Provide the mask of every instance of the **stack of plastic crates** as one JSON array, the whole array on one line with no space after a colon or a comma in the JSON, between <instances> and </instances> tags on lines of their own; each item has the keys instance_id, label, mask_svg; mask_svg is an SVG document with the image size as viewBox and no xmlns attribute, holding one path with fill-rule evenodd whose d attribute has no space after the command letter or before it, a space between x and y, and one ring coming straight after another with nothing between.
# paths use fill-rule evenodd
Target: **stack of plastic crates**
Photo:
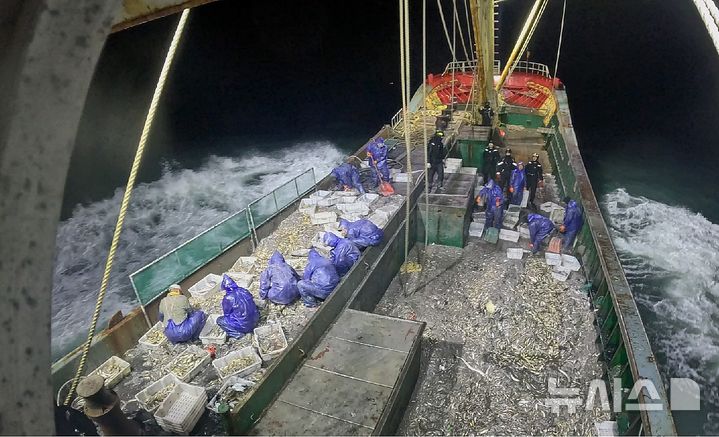
<instances>
[{"instance_id":1,"label":"stack of plastic crates","mask_svg":"<svg viewBox=\"0 0 719 437\"><path fill-rule=\"evenodd\" d=\"M169 432L186 435L190 433L197 423L202 415L208 400L205 388L183 383L179 383L172 392L157 409L154 415L155 419L160 427Z\"/></svg>"}]
</instances>

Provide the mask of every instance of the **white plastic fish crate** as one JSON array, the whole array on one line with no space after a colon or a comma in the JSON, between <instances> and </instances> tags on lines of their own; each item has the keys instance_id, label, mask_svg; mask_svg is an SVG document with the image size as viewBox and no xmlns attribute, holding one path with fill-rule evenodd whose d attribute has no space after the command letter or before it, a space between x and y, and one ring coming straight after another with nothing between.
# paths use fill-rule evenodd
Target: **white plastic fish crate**
<instances>
[{"instance_id":1,"label":"white plastic fish crate","mask_svg":"<svg viewBox=\"0 0 719 437\"><path fill-rule=\"evenodd\" d=\"M160 426L166 431L184 435L189 434L195 426L204 412L204 408L207 402L207 395L204 388L188 384L178 384L173 391L158 408L154 415L155 419Z\"/></svg>"},{"instance_id":2,"label":"white plastic fish crate","mask_svg":"<svg viewBox=\"0 0 719 437\"><path fill-rule=\"evenodd\" d=\"M341 200L336 197L332 196L330 196L318 200L317 205L317 206L322 207L330 207L335 205Z\"/></svg>"},{"instance_id":3,"label":"white plastic fish crate","mask_svg":"<svg viewBox=\"0 0 719 437\"><path fill-rule=\"evenodd\" d=\"M551 212L549 217L552 222L557 223L562 223L564 219L565 213L565 212L564 208L560 207L558 208L554 208Z\"/></svg>"},{"instance_id":4,"label":"white plastic fish crate","mask_svg":"<svg viewBox=\"0 0 719 437\"><path fill-rule=\"evenodd\" d=\"M255 328L254 331L253 342L263 361L268 361L279 355L287 348L288 344L286 337L280 323L273 323L267 325ZM281 339L282 347L272 351L264 352L260 346L259 339L272 333L273 331L279 333Z\"/></svg>"},{"instance_id":5,"label":"white plastic fish crate","mask_svg":"<svg viewBox=\"0 0 719 437\"><path fill-rule=\"evenodd\" d=\"M579 271L581 266L579 261L576 257L562 253L561 258L561 265L567 269L571 271Z\"/></svg>"},{"instance_id":6,"label":"white plastic fish crate","mask_svg":"<svg viewBox=\"0 0 719 437\"><path fill-rule=\"evenodd\" d=\"M459 169L459 173L462 174L468 174L473 175L477 173L477 168L473 167L462 167Z\"/></svg>"},{"instance_id":7,"label":"white plastic fish crate","mask_svg":"<svg viewBox=\"0 0 719 437\"><path fill-rule=\"evenodd\" d=\"M345 200L349 200L349 198L358 196L359 192L355 189L351 189L349 190L342 190L334 191L332 196L343 197L347 199Z\"/></svg>"},{"instance_id":8,"label":"white plastic fish crate","mask_svg":"<svg viewBox=\"0 0 719 437\"><path fill-rule=\"evenodd\" d=\"M179 354L177 358L168 364L165 369L174 375L183 382L187 382L191 380L207 365L208 365L211 360L209 352L199 347L194 345L190 345L183 352ZM203 355L203 358L191 369L186 374L182 375L176 374L171 370L176 361L186 352L190 352L188 351L192 351L198 355Z\"/></svg>"},{"instance_id":9,"label":"white plastic fish crate","mask_svg":"<svg viewBox=\"0 0 719 437\"><path fill-rule=\"evenodd\" d=\"M242 377L247 376L255 372L261 367L262 361L252 346L248 346L238 350L229 352L228 354L223 357L214 360L212 364L222 380L231 376L238 376ZM236 358L246 357L248 356L253 358L253 363L244 368L229 374L224 374L221 370Z\"/></svg>"},{"instance_id":10,"label":"white plastic fish crate","mask_svg":"<svg viewBox=\"0 0 719 437\"><path fill-rule=\"evenodd\" d=\"M158 322L151 328L138 340L138 344L147 349L158 349L162 347L167 343L167 339L164 333L164 322ZM151 343L148 339L148 334L154 330L158 330L162 335L162 340L158 343Z\"/></svg>"},{"instance_id":11,"label":"white plastic fish crate","mask_svg":"<svg viewBox=\"0 0 719 437\"><path fill-rule=\"evenodd\" d=\"M366 204L362 203L342 203L335 206L341 211L346 213L365 214L369 214L370 210Z\"/></svg>"},{"instance_id":12,"label":"white plastic fish crate","mask_svg":"<svg viewBox=\"0 0 719 437\"><path fill-rule=\"evenodd\" d=\"M287 260L286 258L286 263L296 271L299 273L304 270L304 266L305 267L307 263L307 259L306 258L302 258L296 259L288 258Z\"/></svg>"},{"instance_id":13,"label":"white plastic fish crate","mask_svg":"<svg viewBox=\"0 0 719 437\"><path fill-rule=\"evenodd\" d=\"M131 370L131 365L126 361L116 356L112 356L97 368L91 372L88 376L100 375L100 370L107 365L115 365L119 367L118 371L104 378L104 385L108 388L112 388L118 384L124 377L130 374Z\"/></svg>"},{"instance_id":14,"label":"white plastic fish crate","mask_svg":"<svg viewBox=\"0 0 719 437\"><path fill-rule=\"evenodd\" d=\"M530 232L528 226L525 224L521 225L520 225L518 229L521 238L529 239L530 237Z\"/></svg>"},{"instance_id":15,"label":"white plastic fish crate","mask_svg":"<svg viewBox=\"0 0 719 437\"><path fill-rule=\"evenodd\" d=\"M324 198L329 196L333 193L331 191L323 190L318 190L308 196L311 198Z\"/></svg>"},{"instance_id":16,"label":"white plastic fish crate","mask_svg":"<svg viewBox=\"0 0 719 437\"><path fill-rule=\"evenodd\" d=\"M192 286L188 290L192 296L196 298L200 298L204 297L213 292L218 291L221 283L222 278L219 275L210 273L198 282Z\"/></svg>"},{"instance_id":17,"label":"white plastic fish crate","mask_svg":"<svg viewBox=\"0 0 719 437\"><path fill-rule=\"evenodd\" d=\"M357 201L360 202L370 205L379 199L380 195L373 193L366 193L360 196L359 196Z\"/></svg>"},{"instance_id":18,"label":"white plastic fish crate","mask_svg":"<svg viewBox=\"0 0 719 437\"><path fill-rule=\"evenodd\" d=\"M310 215L316 211L317 201L318 199L307 198L301 200L299 206L299 210L301 214Z\"/></svg>"},{"instance_id":19,"label":"white plastic fish crate","mask_svg":"<svg viewBox=\"0 0 719 437\"><path fill-rule=\"evenodd\" d=\"M524 254L523 249L519 248L508 248L507 251L507 258L512 259L521 260Z\"/></svg>"},{"instance_id":20,"label":"white plastic fish crate","mask_svg":"<svg viewBox=\"0 0 719 437\"><path fill-rule=\"evenodd\" d=\"M475 237L481 237L483 233L484 229L484 222L471 222L469 228L469 235Z\"/></svg>"},{"instance_id":21,"label":"white plastic fish crate","mask_svg":"<svg viewBox=\"0 0 719 437\"><path fill-rule=\"evenodd\" d=\"M545 252L545 260L547 264L548 265L552 266L561 265L562 261L561 255L553 253Z\"/></svg>"},{"instance_id":22,"label":"white plastic fish crate","mask_svg":"<svg viewBox=\"0 0 719 437\"><path fill-rule=\"evenodd\" d=\"M552 271L552 277L556 280L562 282L566 281L569 276L571 272L567 271L559 270L556 270L556 269Z\"/></svg>"},{"instance_id":23,"label":"white plastic fish crate","mask_svg":"<svg viewBox=\"0 0 719 437\"><path fill-rule=\"evenodd\" d=\"M516 242L514 243L518 242L520 236L519 232L505 229L501 229L499 233L499 239L507 241Z\"/></svg>"},{"instance_id":24,"label":"white plastic fish crate","mask_svg":"<svg viewBox=\"0 0 719 437\"><path fill-rule=\"evenodd\" d=\"M337 221L337 214L333 212L321 212L310 215L312 225L318 225L322 224L331 223Z\"/></svg>"},{"instance_id":25,"label":"white plastic fish crate","mask_svg":"<svg viewBox=\"0 0 719 437\"><path fill-rule=\"evenodd\" d=\"M230 271L237 272L241 272L248 273L252 271L254 267L258 257L250 256L240 256L237 260L233 265Z\"/></svg>"},{"instance_id":26,"label":"white plastic fish crate","mask_svg":"<svg viewBox=\"0 0 719 437\"><path fill-rule=\"evenodd\" d=\"M158 409L161 403L152 409L148 408L147 404L150 400L150 398L165 388L173 384L177 385L182 383L174 374L168 374L154 382L136 394L135 397L141 407L151 413Z\"/></svg>"},{"instance_id":27,"label":"white plastic fish crate","mask_svg":"<svg viewBox=\"0 0 719 437\"><path fill-rule=\"evenodd\" d=\"M446 158L445 161L446 165L449 166L460 166L461 168L462 163L462 159L460 158Z\"/></svg>"},{"instance_id":28,"label":"white plastic fish crate","mask_svg":"<svg viewBox=\"0 0 719 437\"><path fill-rule=\"evenodd\" d=\"M235 272L230 271L223 273L228 276L239 286L243 288L249 289L255 277L256 276L249 273L241 272Z\"/></svg>"},{"instance_id":29,"label":"white plastic fish crate","mask_svg":"<svg viewBox=\"0 0 719 437\"><path fill-rule=\"evenodd\" d=\"M221 345L225 343L227 337L227 333L223 330L221 334L217 336L213 336L209 335L214 328L218 326L216 322L221 315L219 314L211 314L208 318L199 336L199 338L203 345L215 344L216 345Z\"/></svg>"},{"instance_id":30,"label":"white plastic fish crate","mask_svg":"<svg viewBox=\"0 0 719 437\"><path fill-rule=\"evenodd\" d=\"M207 405L207 409L216 413L219 414L219 406L218 401L224 392L237 385L237 387L243 387L243 390L235 390L241 393L251 389L255 385L254 382L248 380L238 376L232 376L227 378L215 396L211 399Z\"/></svg>"}]
</instances>

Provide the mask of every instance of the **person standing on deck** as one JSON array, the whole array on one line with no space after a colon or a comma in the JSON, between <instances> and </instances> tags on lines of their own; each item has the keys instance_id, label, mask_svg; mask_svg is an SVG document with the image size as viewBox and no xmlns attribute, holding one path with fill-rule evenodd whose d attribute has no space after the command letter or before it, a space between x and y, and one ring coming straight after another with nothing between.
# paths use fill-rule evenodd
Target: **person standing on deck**
<instances>
[{"instance_id":1,"label":"person standing on deck","mask_svg":"<svg viewBox=\"0 0 719 437\"><path fill-rule=\"evenodd\" d=\"M569 251L572 247L577 234L580 231L583 224L583 212L580 205L574 200L573 200L568 197L563 200L567 203L563 224L560 227L560 232L564 234L563 241L563 252Z\"/></svg>"},{"instance_id":2,"label":"person standing on deck","mask_svg":"<svg viewBox=\"0 0 719 437\"><path fill-rule=\"evenodd\" d=\"M437 175L437 191L443 191L444 167L444 161L446 157L446 151L442 140L444 133L441 131L437 131L429 141L427 146L428 150L428 189L430 193L432 191L434 176Z\"/></svg>"},{"instance_id":3,"label":"person standing on deck","mask_svg":"<svg viewBox=\"0 0 719 437\"><path fill-rule=\"evenodd\" d=\"M536 213L530 213L527 218L530 235L530 242L529 247L533 255L540 251L543 240L551 234L554 229L554 223L548 218Z\"/></svg>"},{"instance_id":4,"label":"person standing on deck","mask_svg":"<svg viewBox=\"0 0 719 437\"><path fill-rule=\"evenodd\" d=\"M483 154L483 163L482 167L483 183L486 184L488 183L490 179L494 179L497 166L500 160L500 155L493 142L489 142L489 143Z\"/></svg>"},{"instance_id":5,"label":"person standing on deck","mask_svg":"<svg viewBox=\"0 0 719 437\"><path fill-rule=\"evenodd\" d=\"M204 312L200 310L194 310L191 306L187 297L182 294L181 288L178 284L174 284L169 287L167 296L161 300L159 308L159 319L166 322L165 333L166 337L173 343L177 343L191 341L197 339L206 321L206 316Z\"/></svg>"},{"instance_id":6,"label":"person standing on deck","mask_svg":"<svg viewBox=\"0 0 719 437\"><path fill-rule=\"evenodd\" d=\"M387 149L383 137L379 137L372 141L367 148L367 155L372 173L372 176L375 186L379 186L380 179L385 182L390 182L390 173L387 161Z\"/></svg>"},{"instance_id":7,"label":"person standing on deck","mask_svg":"<svg viewBox=\"0 0 719 437\"><path fill-rule=\"evenodd\" d=\"M510 204L517 205L521 205L524 191L526 183L526 179L523 162L519 162L516 169L514 169L511 176L509 189L510 195Z\"/></svg>"},{"instance_id":8,"label":"person standing on deck","mask_svg":"<svg viewBox=\"0 0 719 437\"><path fill-rule=\"evenodd\" d=\"M495 192L494 194L490 194L485 213L485 230L493 227L498 229L502 228L503 217L504 213L504 195L500 192Z\"/></svg>"},{"instance_id":9,"label":"person standing on deck","mask_svg":"<svg viewBox=\"0 0 719 437\"><path fill-rule=\"evenodd\" d=\"M512 154L511 149L507 148L505 152L505 156L498 164L496 168L496 172L499 176L499 182L502 189L506 196L507 188L508 188L512 172L516 167Z\"/></svg>"},{"instance_id":10,"label":"person standing on deck","mask_svg":"<svg viewBox=\"0 0 719 437\"><path fill-rule=\"evenodd\" d=\"M534 203L537 187L543 187L544 182L543 179L543 169L541 164L539 161L539 155L534 152L530 161L525 167L526 183L529 193L528 206L533 210L537 209Z\"/></svg>"},{"instance_id":11,"label":"person standing on deck","mask_svg":"<svg viewBox=\"0 0 719 437\"><path fill-rule=\"evenodd\" d=\"M490 102L486 101L481 111L482 122L481 126L492 126L494 113L493 109L491 107Z\"/></svg>"}]
</instances>

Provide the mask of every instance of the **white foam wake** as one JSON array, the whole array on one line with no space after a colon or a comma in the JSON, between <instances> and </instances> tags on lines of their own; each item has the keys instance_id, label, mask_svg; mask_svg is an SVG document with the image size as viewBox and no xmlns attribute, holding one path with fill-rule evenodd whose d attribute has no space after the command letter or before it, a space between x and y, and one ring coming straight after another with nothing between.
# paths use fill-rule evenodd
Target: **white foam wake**
<instances>
[{"instance_id":1,"label":"white foam wake","mask_svg":"<svg viewBox=\"0 0 719 437\"><path fill-rule=\"evenodd\" d=\"M343 153L329 142L298 144L269 154L258 152L239 158L210 156L202 166L195 170L166 168L159 180L139 185L135 188L116 256L99 326L105 326L106 319L120 309L125 312L136 307L137 303L128 278L129 274L238 210L242 209L250 202L311 167L315 168L316 178L320 179L342 160ZM52 298L52 347L54 358L81 342L89 325L120 204L123 191L119 188L111 198L76 207L72 216L59 226Z\"/></svg>"},{"instance_id":2,"label":"white foam wake","mask_svg":"<svg viewBox=\"0 0 719 437\"><path fill-rule=\"evenodd\" d=\"M653 313L657 318L645 317L655 352L664 355L667 361L665 370L669 377L681 377L692 378L702 386L702 395L707 411L719 411L719 391L716 386L719 379L719 225L712 223L700 214L681 207L667 205L642 197L631 196L622 188L605 196L604 208L608 215L614 241L638 303ZM718 416L705 425L705 431L715 434L719 431Z\"/></svg>"}]
</instances>

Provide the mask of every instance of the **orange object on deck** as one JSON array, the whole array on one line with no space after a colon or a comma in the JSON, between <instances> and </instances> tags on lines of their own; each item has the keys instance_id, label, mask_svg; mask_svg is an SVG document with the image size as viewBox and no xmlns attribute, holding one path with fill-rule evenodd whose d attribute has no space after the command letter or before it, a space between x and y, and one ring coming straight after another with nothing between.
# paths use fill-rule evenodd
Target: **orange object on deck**
<instances>
[{"instance_id":1,"label":"orange object on deck","mask_svg":"<svg viewBox=\"0 0 719 437\"><path fill-rule=\"evenodd\" d=\"M549 245L547 251L549 252L556 253L560 253L561 249L561 247L562 239L558 237L552 237L549 243Z\"/></svg>"}]
</instances>

